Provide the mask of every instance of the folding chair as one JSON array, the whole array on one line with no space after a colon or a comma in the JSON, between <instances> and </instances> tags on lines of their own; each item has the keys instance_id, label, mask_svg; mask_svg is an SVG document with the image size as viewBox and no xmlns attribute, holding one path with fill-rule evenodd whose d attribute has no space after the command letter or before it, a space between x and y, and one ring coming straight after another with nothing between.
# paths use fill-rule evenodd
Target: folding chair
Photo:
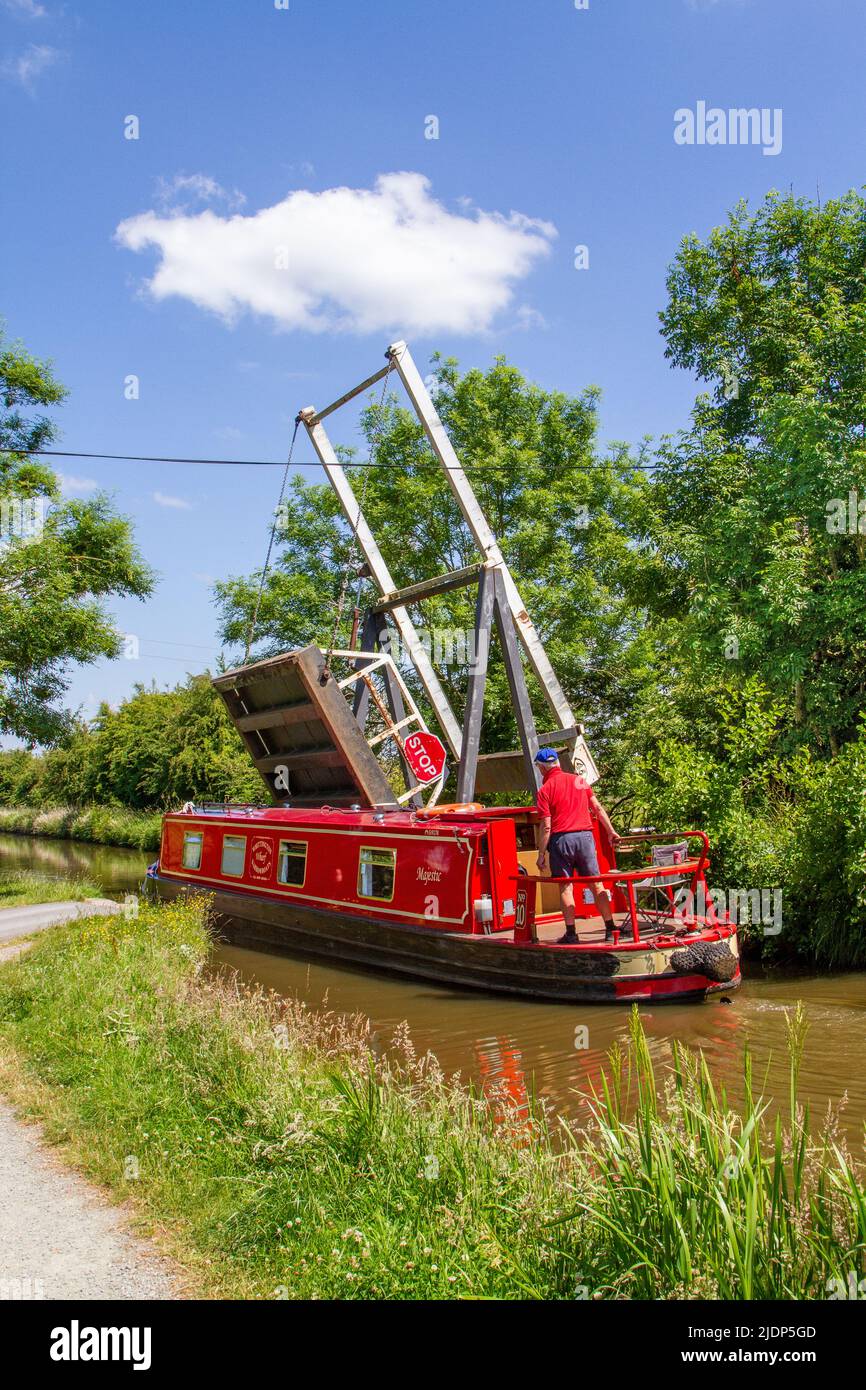
<instances>
[{"instance_id":1,"label":"folding chair","mask_svg":"<svg viewBox=\"0 0 866 1390\"><path fill-rule=\"evenodd\" d=\"M690 882L690 875L685 872L682 876L666 875L634 881L633 885L635 897L636 911L639 933L642 925L658 929L658 919L661 911L667 916L674 916L674 896L677 889ZM651 867L668 868L685 862L689 858L687 841L673 844L652 846L650 863ZM618 883L617 887L625 892L625 883Z\"/></svg>"}]
</instances>

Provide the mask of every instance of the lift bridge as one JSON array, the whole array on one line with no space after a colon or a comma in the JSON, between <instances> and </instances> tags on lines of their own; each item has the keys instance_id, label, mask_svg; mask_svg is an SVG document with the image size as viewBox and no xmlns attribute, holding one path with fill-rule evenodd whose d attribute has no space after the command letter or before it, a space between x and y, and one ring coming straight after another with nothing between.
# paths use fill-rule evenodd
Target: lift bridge
<instances>
[{"instance_id":1,"label":"lift bridge","mask_svg":"<svg viewBox=\"0 0 866 1390\"><path fill-rule=\"evenodd\" d=\"M457 803L467 803L486 793L534 793L539 781L534 759L539 746L556 746L566 768L579 768L591 783L598 778L596 766L495 538L405 342L389 346L384 367L322 410L307 406L298 416L330 481L380 597L363 616L360 647L325 653L315 645L228 671L213 681L273 798L293 806L361 804L379 808L434 806L449 772L445 766L431 782L418 776L412 736L431 732L389 647L395 630L407 662L411 662L457 770ZM478 562L398 589L326 431L324 420L394 372L399 377L478 550ZM474 644L463 719L456 717L410 612L429 598L468 585L476 585ZM494 625L501 645L521 747L514 752L483 753L480 748L489 644ZM539 682L554 726L539 733L528 695L522 653ZM405 791L396 793L378 757L388 744L400 754Z\"/></svg>"}]
</instances>

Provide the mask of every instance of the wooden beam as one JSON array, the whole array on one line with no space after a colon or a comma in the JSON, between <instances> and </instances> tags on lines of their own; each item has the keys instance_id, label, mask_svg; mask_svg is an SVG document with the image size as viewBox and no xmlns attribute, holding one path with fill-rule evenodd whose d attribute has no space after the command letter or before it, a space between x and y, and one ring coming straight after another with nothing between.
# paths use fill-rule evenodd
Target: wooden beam
<instances>
[{"instance_id":1,"label":"wooden beam","mask_svg":"<svg viewBox=\"0 0 866 1390\"><path fill-rule=\"evenodd\" d=\"M395 607L416 604L429 597L471 584L483 569L483 564L477 563L470 566L427 580L420 582L386 595L373 606L373 613L386 613Z\"/></svg>"},{"instance_id":2,"label":"wooden beam","mask_svg":"<svg viewBox=\"0 0 866 1390\"><path fill-rule=\"evenodd\" d=\"M325 662L322 650L312 645L223 675L214 682L261 776L277 799L294 801L296 796L329 801L339 794L351 794L351 800L372 806L396 806L396 796L376 758L367 745L339 686L329 674L323 683ZM295 769L299 786L287 777L275 786L275 768Z\"/></svg>"},{"instance_id":3,"label":"wooden beam","mask_svg":"<svg viewBox=\"0 0 866 1390\"><path fill-rule=\"evenodd\" d=\"M312 424L318 423L335 411L384 378L391 371L391 364L389 364L346 393L333 403L318 412L309 407L300 413L299 418Z\"/></svg>"},{"instance_id":4,"label":"wooden beam","mask_svg":"<svg viewBox=\"0 0 866 1390\"><path fill-rule=\"evenodd\" d=\"M482 568L480 573L475 618L475 641L476 663L469 676L462 746L458 773L457 802L462 803L473 801L483 718L484 697L486 686L490 636L495 597L494 572L488 568ZM483 656L479 665L479 656L483 642Z\"/></svg>"},{"instance_id":5,"label":"wooden beam","mask_svg":"<svg viewBox=\"0 0 866 1390\"><path fill-rule=\"evenodd\" d=\"M508 593L502 569L497 567L494 572L494 586L495 590L494 615L505 658L507 676L521 743L528 787L534 791L540 786L540 775L534 761L539 746L534 719L524 676L514 619L510 606Z\"/></svg>"},{"instance_id":6,"label":"wooden beam","mask_svg":"<svg viewBox=\"0 0 866 1390\"><path fill-rule=\"evenodd\" d=\"M238 717L235 722L237 727L241 732L280 727L288 727L299 722L315 722L319 717L315 705L309 701L302 701L290 706L270 708Z\"/></svg>"},{"instance_id":7,"label":"wooden beam","mask_svg":"<svg viewBox=\"0 0 866 1390\"><path fill-rule=\"evenodd\" d=\"M237 690L231 685L217 686L215 680L213 683L221 695L231 719L237 728L240 720L248 715L247 707ZM268 744L259 730L246 731L238 729L239 735L253 761L269 752ZM274 788L268 783L269 793L274 797Z\"/></svg>"},{"instance_id":8,"label":"wooden beam","mask_svg":"<svg viewBox=\"0 0 866 1390\"><path fill-rule=\"evenodd\" d=\"M546 746L560 743L571 744L582 731L581 725L568 728L564 728L538 733L537 737L539 746Z\"/></svg>"},{"instance_id":9,"label":"wooden beam","mask_svg":"<svg viewBox=\"0 0 866 1390\"><path fill-rule=\"evenodd\" d=\"M332 747L325 746L307 749L302 751L277 753L257 758L255 763L261 772L275 772L279 767L284 767L288 770L304 766L333 767L346 767L346 762L340 751Z\"/></svg>"}]
</instances>

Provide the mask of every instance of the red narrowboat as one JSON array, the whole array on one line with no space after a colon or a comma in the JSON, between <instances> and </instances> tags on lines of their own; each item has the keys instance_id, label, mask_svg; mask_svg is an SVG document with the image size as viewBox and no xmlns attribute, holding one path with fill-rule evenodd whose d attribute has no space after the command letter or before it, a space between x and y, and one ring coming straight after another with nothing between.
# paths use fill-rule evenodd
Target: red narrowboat
<instances>
[{"instance_id":1,"label":"red narrowboat","mask_svg":"<svg viewBox=\"0 0 866 1390\"><path fill-rule=\"evenodd\" d=\"M610 890L619 932L613 944L605 943L603 923L593 908L578 903L578 945L555 945L563 930L555 881L530 876L537 813L533 807L453 810L439 813L322 807L316 810L193 805L165 818L160 856L150 875L164 900L195 890L211 893L220 929L227 939L270 951L284 951L442 984L561 1002L637 1002L698 999L740 983L735 926L715 915L706 887L707 839L698 833L695 855L672 865L618 872L597 825L595 831L603 880ZM646 884L658 898L652 907L642 905ZM631 836L624 842L637 846L646 836ZM704 917L695 916L694 904L707 906Z\"/></svg>"},{"instance_id":2,"label":"red narrowboat","mask_svg":"<svg viewBox=\"0 0 866 1390\"><path fill-rule=\"evenodd\" d=\"M212 895L218 926L229 939L447 985L555 1001L621 1002L698 999L740 983L736 927L716 910L706 887L708 842L700 830L664 836L643 830L618 839L617 852L640 862L620 864L598 821L594 829L600 874L611 900L617 929L609 942L595 907L577 903L578 944L558 944L564 929L558 881L535 875L538 810L524 799L538 788L538 744L557 748L562 767L595 782L598 771L499 547L404 342L388 347L387 366L320 412L308 407L298 415L333 487L365 562L355 575L378 586L362 620L357 608L349 650L323 652L312 645L220 674L213 682L272 798L272 806L189 805L165 818L159 859L148 879L160 898L201 891ZM322 425L334 411L393 371L404 386L480 555L478 563L398 589ZM476 619L463 655L467 671L464 719L458 720L408 610L439 594L477 582ZM480 752L489 646L496 628L521 747L516 752ZM558 727L539 734L522 665L525 659ZM456 768L456 806L436 804L449 778L448 758ZM523 796L517 805L481 805L475 795ZM443 737L429 729L415 696L425 701ZM574 878L577 898L586 900L588 880Z\"/></svg>"}]
</instances>

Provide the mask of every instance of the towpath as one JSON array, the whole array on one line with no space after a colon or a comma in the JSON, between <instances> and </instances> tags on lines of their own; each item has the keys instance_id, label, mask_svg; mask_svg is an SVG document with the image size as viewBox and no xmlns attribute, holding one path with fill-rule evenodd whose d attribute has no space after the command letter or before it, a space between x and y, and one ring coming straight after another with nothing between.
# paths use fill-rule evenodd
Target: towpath
<instances>
[{"instance_id":1,"label":"towpath","mask_svg":"<svg viewBox=\"0 0 866 1390\"><path fill-rule=\"evenodd\" d=\"M125 1211L109 1203L103 1193L75 1172L66 1168L40 1139L38 1129L19 1120L8 1105L0 1104L0 1299L149 1300L183 1298L179 1272L152 1244L129 1231ZM78 903L59 903L0 910L0 963L28 946L16 939L73 918L120 912L119 904L107 899L93 899Z\"/></svg>"}]
</instances>

